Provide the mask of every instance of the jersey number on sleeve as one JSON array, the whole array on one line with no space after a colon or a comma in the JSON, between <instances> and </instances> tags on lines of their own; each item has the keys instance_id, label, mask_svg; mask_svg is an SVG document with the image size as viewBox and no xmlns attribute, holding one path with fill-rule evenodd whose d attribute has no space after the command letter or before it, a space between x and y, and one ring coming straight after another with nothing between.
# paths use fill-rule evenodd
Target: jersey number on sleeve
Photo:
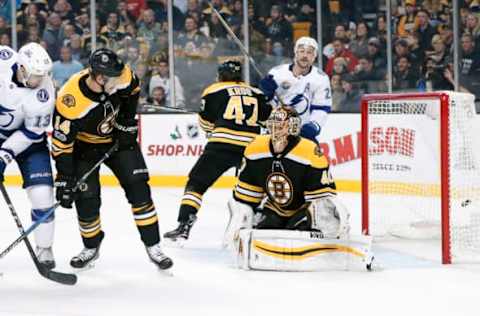
<instances>
[{"instance_id":1,"label":"jersey number on sleeve","mask_svg":"<svg viewBox=\"0 0 480 316\"><path fill-rule=\"evenodd\" d=\"M244 122L249 126L257 126L258 116L258 102L256 98L248 96L231 96L224 113L223 118L227 120L235 120L235 123L242 126L245 119L244 106L252 106L252 115Z\"/></svg>"}]
</instances>

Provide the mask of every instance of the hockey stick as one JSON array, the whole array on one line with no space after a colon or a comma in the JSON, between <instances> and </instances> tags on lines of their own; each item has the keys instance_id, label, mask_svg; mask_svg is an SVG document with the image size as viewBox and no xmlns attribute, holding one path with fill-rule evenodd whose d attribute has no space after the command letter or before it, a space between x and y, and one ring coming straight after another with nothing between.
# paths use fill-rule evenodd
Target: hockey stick
<instances>
[{"instance_id":1,"label":"hockey stick","mask_svg":"<svg viewBox=\"0 0 480 316\"><path fill-rule=\"evenodd\" d=\"M63 273L54 271L49 269L45 266L40 263L35 253L29 240L25 237L23 240L34 263L39 273L44 277L55 282L67 285L72 285L76 284L77 280L77 276L74 274ZM2 181L0 184L0 190L3 196L14 219L18 229L21 234L25 233L23 226L16 212L8 194Z\"/></svg>"},{"instance_id":2,"label":"hockey stick","mask_svg":"<svg viewBox=\"0 0 480 316\"><path fill-rule=\"evenodd\" d=\"M50 217L56 209L60 206L60 202L56 202L52 208L30 226L29 228L22 232L22 234L6 248L0 253L0 259L4 257L8 253L30 234L34 230L42 223ZM78 190L80 186L84 183L91 173L95 170L107 159L118 149L118 142L116 142L104 155L96 164L79 179L73 189L74 191Z\"/></svg>"},{"instance_id":3,"label":"hockey stick","mask_svg":"<svg viewBox=\"0 0 480 316\"><path fill-rule=\"evenodd\" d=\"M243 44L235 34L228 24L222 16L218 11L212 4L210 0L206 2L218 18L222 25L230 36L231 36L234 41L239 48L243 55L247 58L249 62L260 77L265 77L265 74L260 70L252 56L250 55ZM281 105L285 104L282 99L275 90L274 94L276 98L277 98Z\"/></svg>"},{"instance_id":4,"label":"hockey stick","mask_svg":"<svg viewBox=\"0 0 480 316\"><path fill-rule=\"evenodd\" d=\"M197 114L198 113L197 111L193 111L182 108L178 108L169 106L162 105L146 104L141 105L145 108L150 109L166 111L167 111L175 113Z\"/></svg>"}]
</instances>

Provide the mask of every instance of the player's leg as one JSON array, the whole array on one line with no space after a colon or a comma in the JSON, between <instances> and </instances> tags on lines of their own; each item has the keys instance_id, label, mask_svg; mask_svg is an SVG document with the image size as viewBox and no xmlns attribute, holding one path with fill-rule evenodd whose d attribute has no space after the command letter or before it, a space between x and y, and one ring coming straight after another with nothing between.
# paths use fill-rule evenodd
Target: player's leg
<instances>
[{"instance_id":1,"label":"player's leg","mask_svg":"<svg viewBox=\"0 0 480 316\"><path fill-rule=\"evenodd\" d=\"M53 179L49 153L45 143L33 145L21 154L16 159L24 181L23 186L26 189L28 197L32 207L31 213L32 221L35 221L44 216L53 206ZM40 262L52 270L55 266L55 262L52 249L54 237L54 213L42 223L38 226L34 232L36 244L36 253Z\"/></svg>"},{"instance_id":2,"label":"player's leg","mask_svg":"<svg viewBox=\"0 0 480 316\"><path fill-rule=\"evenodd\" d=\"M79 223L79 229L84 247L79 254L73 257L70 262L71 266L75 268L83 268L91 263L99 257L99 252L101 243L104 237L104 233L101 229L100 211L101 201L100 195L99 168L91 173L84 185L80 186L79 194L75 202L76 209ZM76 160L76 174L79 178L95 164L95 161L87 160Z\"/></svg>"},{"instance_id":3,"label":"player's leg","mask_svg":"<svg viewBox=\"0 0 480 316\"><path fill-rule=\"evenodd\" d=\"M232 167L239 165L241 157L241 155L237 153L225 151L216 151L207 147L203 154L199 158L189 174L189 178L182 198L178 218L179 224L177 228L164 234L164 237L174 241L178 239L184 240L188 239L191 228L196 220L196 215L201 207L203 195L225 171Z\"/></svg>"},{"instance_id":4,"label":"player's leg","mask_svg":"<svg viewBox=\"0 0 480 316\"><path fill-rule=\"evenodd\" d=\"M281 216L272 210L268 208L264 207L261 211L257 213L256 218L254 221L254 225L255 229L284 229L289 219L290 218Z\"/></svg>"},{"instance_id":5,"label":"player's leg","mask_svg":"<svg viewBox=\"0 0 480 316\"><path fill-rule=\"evenodd\" d=\"M127 199L131 206L135 222L141 238L146 248L149 258L162 269L169 269L173 264L172 260L163 253L160 244L160 239L158 219L154 204L151 197L151 191L148 182L149 179L148 170L139 147L135 146L132 150L125 150L117 152L106 164L112 171L118 179L125 193Z\"/></svg>"}]
</instances>

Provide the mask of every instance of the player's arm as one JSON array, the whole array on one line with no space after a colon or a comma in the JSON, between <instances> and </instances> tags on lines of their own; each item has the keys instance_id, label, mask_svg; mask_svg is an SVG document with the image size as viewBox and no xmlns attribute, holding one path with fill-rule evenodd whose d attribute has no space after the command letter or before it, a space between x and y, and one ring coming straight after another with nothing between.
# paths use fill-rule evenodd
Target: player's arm
<instances>
[{"instance_id":1,"label":"player's arm","mask_svg":"<svg viewBox=\"0 0 480 316\"><path fill-rule=\"evenodd\" d=\"M275 79L274 73L271 70L264 78L260 80L259 85L260 89L262 90L265 95L267 99L267 101L271 101L274 98L276 90L278 89L278 85Z\"/></svg>"},{"instance_id":2,"label":"player's arm","mask_svg":"<svg viewBox=\"0 0 480 316\"><path fill-rule=\"evenodd\" d=\"M139 80L130 68L125 67L124 72L120 78L120 84L127 85L126 87L118 91L120 103L119 108L119 112L115 120L114 127L114 138L119 144L119 150L132 149L137 142L138 130L138 120L135 118L137 113L137 108L140 96L140 91Z\"/></svg>"},{"instance_id":3,"label":"player's arm","mask_svg":"<svg viewBox=\"0 0 480 316\"><path fill-rule=\"evenodd\" d=\"M266 120L268 119L272 110L272 106L268 101L265 95L263 94L259 94L257 95L258 105L258 122L260 126L265 127Z\"/></svg>"},{"instance_id":4,"label":"player's arm","mask_svg":"<svg viewBox=\"0 0 480 316\"><path fill-rule=\"evenodd\" d=\"M239 175L234 189L233 196L236 201L248 205L253 209L257 208L261 203L265 194L261 183L258 183L258 170L254 167L254 163L245 156L242 161L242 166L241 166Z\"/></svg>"},{"instance_id":5,"label":"player's arm","mask_svg":"<svg viewBox=\"0 0 480 316\"><path fill-rule=\"evenodd\" d=\"M201 101L200 111L198 115L199 123L200 126L207 134L212 132L215 126L214 123L216 119L215 103L212 102L213 96L212 94L207 94L204 92L202 96Z\"/></svg>"},{"instance_id":6,"label":"player's arm","mask_svg":"<svg viewBox=\"0 0 480 316\"><path fill-rule=\"evenodd\" d=\"M23 105L24 123L2 144L1 149L10 152L13 157L21 153L31 145L35 143L43 141L47 129L51 122L53 107L53 99L41 104L37 101L33 101L28 105Z\"/></svg>"},{"instance_id":7,"label":"player's arm","mask_svg":"<svg viewBox=\"0 0 480 316\"><path fill-rule=\"evenodd\" d=\"M327 120L328 113L330 113L332 104L332 96L329 78L324 74L320 74L319 81L316 89L313 96L310 107L310 121L305 123L302 127L301 132L301 136L305 137L312 140L316 142L316 138L320 133L322 129L325 125Z\"/></svg>"},{"instance_id":8,"label":"player's arm","mask_svg":"<svg viewBox=\"0 0 480 316\"><path fill-rule=\"evenodd\" d=\"M64 208L72 208L72 204L75 199L75 192L72 190L76 183L75 165L74 161L73 152L74 146L79 124L69 107L65 103L68 99L59 96L56 103L53 120L52 144L51 149L52 156L54 160L57 171L57 175L55 180L56 194L56 198Z\"/></svg>"}]
</instances>

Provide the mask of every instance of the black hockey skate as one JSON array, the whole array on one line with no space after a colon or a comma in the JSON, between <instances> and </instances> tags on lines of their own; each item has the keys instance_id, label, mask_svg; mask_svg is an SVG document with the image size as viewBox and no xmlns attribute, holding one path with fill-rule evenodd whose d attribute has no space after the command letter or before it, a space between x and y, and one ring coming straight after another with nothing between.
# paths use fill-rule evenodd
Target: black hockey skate
<instances>
[{"instance_id":1,"label":"black hockey skate","mask_svg":"<svg viewBox=\"0 0 480 316\"><path fill-rule=\"evenodd\" d=\"M42 247L37 246L35 251L37 256L40 263L48 269L54 269L56 265L53 255L53 252L51 247L44 248Z\"/></svg>"},{"instance_id":2,"label":"black hockey skate","mask_svg":"<svg viewBox=\"0 0 480 316\"><path fill-rule=\"evenodd\" d=\"M154 245L149 247L146 247L147 253L151 261L155 263L161 270L165 270L171 268L173 265L173 261L163 253L160 243L158 243Z\"/></svg>"},{"instance_id":3,"label":"black hockey skate","mask_svg":"<svg viewBox=\"0 0 480 316\"><path fill-rule=\"evenodd\" d=\"M73 257L70 262L70 265L75 268L81 269L86 267L92 263L94 261L98 259L101 242L100 243L97 248L83 248L83 249L78 255Z\"/></svg>"},{"instance_id":4,"label":"black hockey skate","mask_svg":"<svg viewBox=\"0 0 480 316\"><path fill-rule=\"evenodd\" d=\"M190 213L189 220L185 222L179 222L179 226L174 230L167 232L164 234L164 238L169 239L169 240L174 242L179 241L184 241L188 239L190 231L193 225L197 219L196 215Z\"/></svg>"}]
</instances>

